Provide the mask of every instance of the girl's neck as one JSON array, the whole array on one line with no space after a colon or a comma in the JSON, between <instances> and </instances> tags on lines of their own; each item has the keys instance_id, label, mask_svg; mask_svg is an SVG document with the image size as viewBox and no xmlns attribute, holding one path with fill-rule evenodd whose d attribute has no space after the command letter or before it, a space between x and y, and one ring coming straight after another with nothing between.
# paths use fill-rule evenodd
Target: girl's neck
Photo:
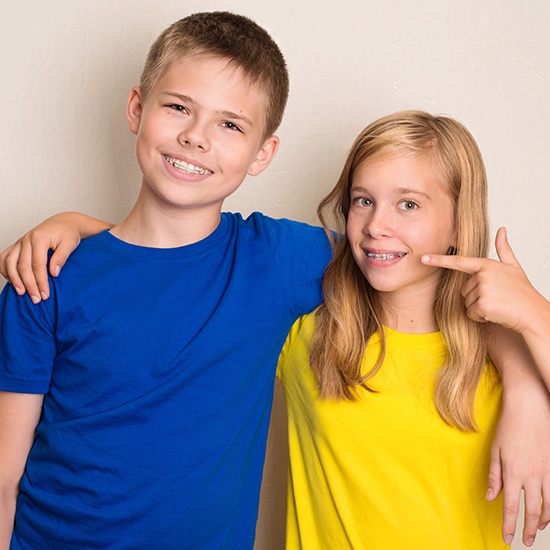
<instances>
[{"instance_id":1,"label":"girl's neck","mask_svg":"<svg viewBox=\"0 0 550 550\"><path fill-rule=\"evenodd\" d=\"M422 334L436 332L439 330L435 320L434 310L435 290L428 294L427 292L405 293L407 292L386 294L381 291L380 295L387 326L399 332L415 334Z\"/></svg>"}]
</instances>

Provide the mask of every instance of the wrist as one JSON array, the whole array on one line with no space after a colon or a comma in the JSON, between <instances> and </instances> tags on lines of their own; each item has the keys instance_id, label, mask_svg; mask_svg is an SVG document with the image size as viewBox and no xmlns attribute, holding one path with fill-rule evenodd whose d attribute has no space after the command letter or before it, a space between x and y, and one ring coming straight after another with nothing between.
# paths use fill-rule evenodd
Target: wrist
<instances>
[{"instance_id":1,"label":"wrist","mask_svg":"<svg viewBox=\"0 0 550 550\"><path fill-rule=\"evenodd\" d=\"M526 339L529 337L546 338L550 337L550 302L543 297L539 292L533 289L532 297L527 301L528 306L524 307L525 315L525 322L519 328L518 332Z\"/></svg>"}]
</instances>

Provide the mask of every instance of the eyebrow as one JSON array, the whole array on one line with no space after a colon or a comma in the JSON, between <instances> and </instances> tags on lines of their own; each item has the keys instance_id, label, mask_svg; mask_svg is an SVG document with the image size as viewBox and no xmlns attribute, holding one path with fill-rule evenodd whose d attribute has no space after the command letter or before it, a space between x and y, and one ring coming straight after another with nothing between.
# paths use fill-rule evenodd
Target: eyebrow
<instances>
[{"instance_id":1,"label":"eyebrow","mask_svg":"<svg viewBox=\"0 0 550 550\"><path fill-rule=\"evenodd\" d=\"M431 200L431 199L430 195L424 192L413 189L402 187L400 187L395 190L397 194L412 194L421 196L429 200Z\"/></svg>"},{"instance_id":2,"label":"eyebrow","mask_svg":"<svg viewBox=\"0 0 550 550\"><path fill-rule=\"evenodd\" d=\"M432 200L429 194L411 188L403 187L399 187L394 190L394 194L405 195L415 195L423 197L430 201ZM350 188L350 192L355 191L363 192L368 193L368 189L360 185L355 186L353 184Z\"/></svg>"},{"instance_id":3,"label":"eyebrow","mask_svg":"<svg viewBox=\"0 0 550 550\"><path fill-rule=\"evenodd\" d=\"M253 122L247 117L243 115L238 114L231 111L221 110L216 112L223 117L244 122L251 126L254 126ZM197 105L197 102L190 97L186 95L175 92L169 91L163 91L160 95L173 97L179 99L181 102L186 103L193 105Z\"/></svg>"}]
</instances>

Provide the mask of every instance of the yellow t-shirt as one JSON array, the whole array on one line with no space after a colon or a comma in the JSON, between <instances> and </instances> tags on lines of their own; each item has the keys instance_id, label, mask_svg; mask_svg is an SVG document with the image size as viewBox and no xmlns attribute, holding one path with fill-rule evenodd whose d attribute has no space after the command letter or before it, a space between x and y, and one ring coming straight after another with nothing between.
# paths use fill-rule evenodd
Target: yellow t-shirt
<instances>
[{"instance_id":1,"label":"yellow t-shirt","mask_svg":"<svg viewBox=\"0 0 550 550\"><path fill-rule=\"evenodd\" d=\"M501 404L501 388L498 375L492 365L488 365L476 396L476 416L479 432L464 432L445 424L435 409L433 394L435 375L445 358L445 347L440 333L406 334L387 330L387 355L381 370L369 383L378 393L360 390L357 402L319 400L316 379L309 366L308 359L315 317L311 314L300 319L293 327L283 350L277 372L284 388L288 408L290 461L287 527L287 549L322 550L488 550L508 548L501 538L502 501L486 502L490 450ZM378 357L379 338L376 334L369 343L364 366L366 372Z\"/></svg>"}]
</instances>

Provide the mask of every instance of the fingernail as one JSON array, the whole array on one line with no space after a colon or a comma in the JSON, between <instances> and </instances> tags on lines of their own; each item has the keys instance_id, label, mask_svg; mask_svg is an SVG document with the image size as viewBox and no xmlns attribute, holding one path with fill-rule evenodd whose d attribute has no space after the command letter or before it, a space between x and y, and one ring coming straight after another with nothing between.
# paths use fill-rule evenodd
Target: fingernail
<instances>
[{"instance_id":1,"label":"fingernail","mask_svg":"<svg viewBox=\"0 0 550 550\"><path fill-rule=\"evenodd\" d=\"M24 291L21 287L14 287L17 294L21 296L22 294L23 296Z\"/></svg>"},{"instance_id":2,"label":"fingernail","mask_svg":"<svg viewBox=\"0 0 550 550\"><path fill-rule=\"evenodd\" d=\"M534 542L534 538L529 538L525 541L525 545L531 547Z\"/></svg>"},{"instance_id":3,"label":"fingernail","mask_svg":"<svg viewBox=\"0 0 550 550\"><path fill-rule=\"evenodd\" d=\"M43 293L42 291L41 296L43 300L47 300L48 297L46 293L44 291Z\"/></svg>"},{"instance_id":4,"label":"fingernail","mask_svg":"<svg viewBox=\"0 0 550 550\"><path fill-rule=\"evenodd\" d=\"M541 524L538 528L539 530L543 530L548 526L549 522L548 522Z\"/></svg>"},{"instance_id":5,"label":"fingernail","mask_svg":"<svg viewBox=\"0 0 550 550\"><path fill-rule=\"evenodd\" d=\"M508 536L507 534L504 540L507 545L511 544L513 540L513 535L509 534Z\"/></svg>"},{"instance_id":6,"label":"fingernail","mask_svg":"<svg viewBox=\"0 0 550 550\"><path fill-rule=\"evenodd\" d=\"M54 269L54 276L57 277L59 275L60 271L60 266L56 266Z\"/></svg>"},{"instance_id":7,"label":"fingernail","mask_svg":"<svg viewBox=\"0 0 550 550\"><path fill-rule=\"evenodd\" d=\"M493 495L493 491L492 488L489 488L486 494L486 500L490 500L491 499Z\"/></svg>"},{"instance_id":8,"label":"fingernail","mask_svg":"<svg viewBox=\"0 0 550 550\"><path fill-rule=\"evenodd\" d=\"M430 258L428 255L423 255L421 258L421 262L424 263L425 263L429 262Z\"/></svg>"},{"instance_id":9,"label":"fingernail","mask_svg":"<svg viewBox=\"0 0 550 550\"><path fill-rule=\"evenodd\" d=\"M33 304L37 304L41 301L39 297L34 295L33 296L32 294L31 299L33 303Z\"/></svg>"}]
</instances>

